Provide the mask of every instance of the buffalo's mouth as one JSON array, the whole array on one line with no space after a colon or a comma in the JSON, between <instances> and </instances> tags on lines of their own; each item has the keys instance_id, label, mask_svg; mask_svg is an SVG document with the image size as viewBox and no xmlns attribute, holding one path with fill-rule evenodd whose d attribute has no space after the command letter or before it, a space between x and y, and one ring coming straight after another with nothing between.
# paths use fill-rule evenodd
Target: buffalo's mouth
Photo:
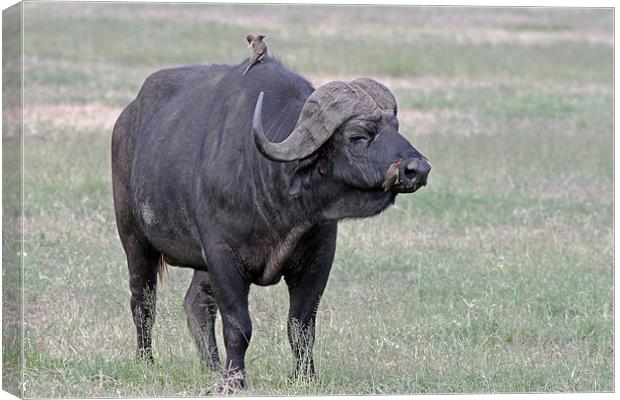
<instances>
[{"instance_id":1,"label":"buffalo's mouth","mask_svg":"<svg viewBox=\"0 0 620 400\"><path fill-rule=\"evenodd\" d=\"M391 189L397 193L413 193L424 186L426 186L426 181L422 182L415 182L404 184L400 182Z\"/></svg>"},{"instance_id":2,"label":"buffalo's mouth","mask_svg":"<svg viewBox=\"0 0 620 400\"><path fill-rule=\"evenodd\" d=\"M401 193L412 193L418 190L427 184L426 180L422 181L398 180L400 181L392 186L386 191L383 186L374 186L370 188L366 188L355 186L349 185L345 185L359 192L365 193L367 195L376 197L377 199L386 197L391 198L395 197L396 194Z\"/></svg>"}]
</instances>

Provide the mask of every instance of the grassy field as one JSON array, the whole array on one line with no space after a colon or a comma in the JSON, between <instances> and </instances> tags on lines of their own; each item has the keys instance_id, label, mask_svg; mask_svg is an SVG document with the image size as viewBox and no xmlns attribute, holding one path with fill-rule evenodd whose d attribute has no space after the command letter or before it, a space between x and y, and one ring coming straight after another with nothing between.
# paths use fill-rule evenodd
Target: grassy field
<instances>
[{"instance_id":1,"label":"grassy field","mask_svg":"<svg viewBox=\"0 0 620 400\"><path fill-rule=\"evenodd\" d=\"M242 394L366 394L613 391L613 69L613 13L609 10L466 8L154 5L25 3L25 202L25 382L26 397L197 396L212 394L218 377L203 373L185 322L182 300L192 272L172 267L160 291L154 337L155 366L134 363L134 328L130 313L126 263L114 222L110 170L110 138L113 125L122 108L134 98L147 74L164 67L197 63L237 63L246 57L245 34L266 32L271 52L316 84L367 75L388 84L399 101L401 130L434 164L428 186L414 195L400 197L392 208L373 219L342 222L333 272L319 311L315 357L318 370L317 383L289 382L294 360L286 338L287 293L285 285L252 289L250 306L255 333L247 355L248 387ZM17 356L15 349L5 348L5 354Z\"/></svg>"}]
</instances>

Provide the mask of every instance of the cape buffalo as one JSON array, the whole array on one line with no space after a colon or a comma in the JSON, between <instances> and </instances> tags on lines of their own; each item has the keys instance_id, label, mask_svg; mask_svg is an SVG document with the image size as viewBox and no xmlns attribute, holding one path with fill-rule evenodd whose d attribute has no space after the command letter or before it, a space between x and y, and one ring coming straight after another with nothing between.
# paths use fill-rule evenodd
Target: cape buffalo
<instances>
[{"instance_id":1,"label":"cape buffalo","mask_svg":"<svg viewBox=\"0 0 620 400\"><path fill-rule=\"evenodd\" d=\"M115 124L112 140L112 175L117 227L127 257L132 313L137 332L138 355L151 360L151 330L155 315L154 299L158 272L165 264L195 269L185 300L188 324L205 365L219 370L220 362L213 328L217 309L221 312L226 356L224 372L239 387L244 385L244 357L252 332L248 301L249 284L272 285L284 277L291 297L288 321L289 341L296 358L296 372L314 376L312 352L316 311L331 269L335 251L338 221L344 218L361 218L378 214L394 202L397 193L411 193L426 184L431 165L400 133L395 97L383 84L364 77L350 82L334 81L314 89L310 83L270 57L242 77L247 60L237 65L195 65L157 71L146 79L136 99L125 108ZM383 185L387 169L400 160L397 183L384 190Z\"/></svg>"}]
</instances>

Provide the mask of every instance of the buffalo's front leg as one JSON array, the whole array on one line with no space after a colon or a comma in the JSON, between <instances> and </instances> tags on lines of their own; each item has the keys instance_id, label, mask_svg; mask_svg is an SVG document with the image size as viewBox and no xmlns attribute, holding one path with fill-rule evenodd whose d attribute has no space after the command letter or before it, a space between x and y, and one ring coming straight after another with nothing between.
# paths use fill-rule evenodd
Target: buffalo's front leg
<instances>
[{"instance_id":1,"label":"buffalo's front leg","mask_svg":"<svg viewBox=\"0 0 620 400\"><path fill-rule=\"evenodd\" d=\"M312 353L315 336L315 321L320 299L326 286L334 256L336 230L327 226L315 228L307 234L298 254L297 264L299 264L299 268L285 276L289 291L290 301L288 320L288 338L296 360L295 378L302 374L310 378L314 378L315 372ZM320 238L320 245L314 246L314 242Z\"/></svg>"},{"instance_id":2,"label":"buffalo's front leg","mask_svg":"<svg viewBox=\"0 0 620 400\"><path fill-rule=\"evenodd\" d=\"M209 266L209 277L217 305L222 317L223 332L226 355L225 371L226 385L233 388L243 387L245 379L245 367L244 358L251 338L252 328L248 307L249 281L239 274L240 266L232 251L228 251L222 244L209 247L217 250L206 252L207 262Z\"/></svg>"},{"instance_id":3,"label":"buffalo's front leg","mask_svg":"<svg viewBox=\"0 0 620 400\"><path fill-rule=\"evenodd\" d=\"M185 305L188 327L196 343L201 359L203 366L207 366L212 370L217 370L220 365L220 361L216 342L215 331L215 323L217 308L215 301L215 297L209 281L209 277L208 272L195 270L192 281L185 297Z\"/></svg>"}]
</instances>

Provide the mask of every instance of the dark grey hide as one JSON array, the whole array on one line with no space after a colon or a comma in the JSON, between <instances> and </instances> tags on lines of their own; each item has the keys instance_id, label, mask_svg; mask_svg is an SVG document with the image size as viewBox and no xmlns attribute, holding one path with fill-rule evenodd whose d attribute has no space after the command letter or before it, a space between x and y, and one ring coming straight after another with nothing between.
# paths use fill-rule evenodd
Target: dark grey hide
<instances>
[{"instance_id":1,"label":"dark grey hide","mask_svg":"<svg viewBox=\"0 0 620 400\"><path fill-rule=\"evenodd\" d=\"M214 369L221 367L213 328L217 309L222 315L226 360L223 370L236 386L244 386L244 356L253 331L247 305L250 284L272 285L284 277L290 292L289 339L297 361L296 373L314 374L312 355L316 311L333 262L338 219L374 216L393 203L397 193L411 193L425 184L431 165L398 131L395 101L385 86L370 80L324 86L315 91L310 83L272 58L255 66L247 76L242 76L246 61L236 66L198 65L157 71L146 80L138 95L121 114L115 126L112 141L112 165L114 197L119 234L127 256L131 294L131 307L136 327L139 356L151 359L151 329L154 319L157 272L164 263L196 270L185 300L188 322L204 363ZM303 154L294 149L276 149L299 126L311 127L298 136L313 135L315 120L298 122L299 115L320 118L328 114L327 135L306 142ZM381 188L388 167L400 159L402 164L399 183L386 192ZM316 104L304 107L311 94ZM263 102L257 105L260 92L264 92Z\"/></svg>"}]
</instances>

